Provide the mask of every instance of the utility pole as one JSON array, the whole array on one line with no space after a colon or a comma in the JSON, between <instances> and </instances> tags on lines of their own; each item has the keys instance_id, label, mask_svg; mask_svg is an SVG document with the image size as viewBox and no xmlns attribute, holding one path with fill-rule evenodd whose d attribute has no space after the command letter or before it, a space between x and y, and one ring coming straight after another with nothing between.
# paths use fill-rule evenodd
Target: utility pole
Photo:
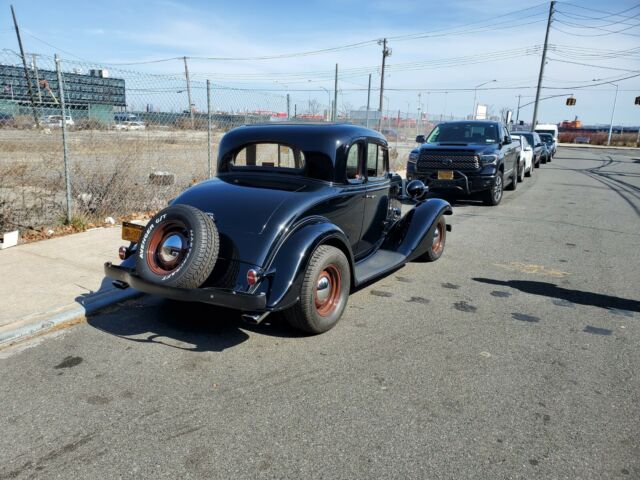
<instances>
[{"instance_id":1,"label":"utility pole","mask_svg":"<svg viewBox=\"0 0 640 480\"><path fill-rule=\"evenodd\" d=\"M37 54L32 54L32 67L34 71L35 78L38 97L38 101L41 105L42 101L42 97L41 93L40 86L39 74L37 66Z\"/></svg>"},{"instance_id":2,"label":"utility pole","mask_svg":"<svg viewBox=\"0 0 640 480\"><path fill-rule=\"evenodd\" d=\"M288 92L286 98L287 120L291 119L290 118L290 95Z\"/></svg>"},{"instance_id":3,"label":"utility pole","mask_svg":"<svg viewBox=\"0 0 640 480\"><path fill-rule=\"evenodd\" d=\"M187 91L188 99L188 110L190 114L191 126L193 128L195 127L194 116L192 106L192 102L191 87L188 67L187 58L185 55L183 58L184 62Z\"/></svg>"},{"instance_id":4,"label":"utility pole","mask_svg":"<svg viewBox=\"0 0 640 480\"><path fill-rule=\"evenodd\" d=\"M418 135L420 130L421 120L421 114L422 116L421 109L421 93L422 92L418 93L418 105L417 109L416 130L416 135Z\"/></svg>"},{"instance_id":5,"label":"utility pole","mask_svg":"<svg viewBox=\"0 0 640 480\"><path fill-rule=\"evenodd\" d=\"M373 75L369 74L368 83L367 103L366 110L366 126L368 129L369 125L369 117L370 105L371 85L371 80L372 76Z\"/></svg>"},{"instance_id":6,"label":"utility pole","mask_svg":"<svg viewBox=\"0 0 640 480\"><path fill-rule=\"evenodd\" d=\"M516 117L516 125L518 124L519 120L519 115L521 99L521 95L519 93L518 98L517 112Z\"/></svg>"},{"instance_id":7,"label":"utility pole","mask_svg":"<svg viewBox=\"0 0 640 480\"><path fill-rule=\"evenodd\" d=\"M18 25L13 5L11 5L11 10L15 29L20 51L21 59L22 57L23 66L29 94L31 102L32 110L33 115L36 127L40 128L40 124L35 105L35 101L29 71L27 67L26 59L25 55ZM64 123L64 117L63 120Z\"/></svg>"},{"instance_id":8,"label":"utility pole","mask_svg":"<svg viewBox=\"0 0 640 480\"><path fill-rule=\"evenodd\" d=\"M391 49L387 47L387 40L385 37L383 40L379 40L378 44L383 46L382 53L381 79L380 87L379 110L380 114L379 129L383 128L382 127L383 100L384 96L384 82L385 72L386 58L391 55Z\"/></svg>"},{"instance_id":9,"label":"utility pole","mask_svg":"<svg viewBox=\"0 0 640 480\"><path fill-rule=\"evenodd\" d=\"M609 131L608 134L607 146L610 146L611 142L613 125L615 112L616 105L618 92L618 84L615 84L611 83L611 84L616 86L616 92L614 98Z\"/></svg>"},{"instance_id":10,"label":"utility pole","mask_svg":"<svg viewBox=\"0 0 640 480\"><path fill-rule=\"evenodd\" d=\"M338 65L336 62L335 70L334 91L334 97L332 113L332 121L336 123L337 117L337 106L338 84Z\"/></svg>"},{"instance_id":11,"label":"utility pole","mask_svg":"<svg viewBox=\"0 0 640 480\"><path fill-rule=\"evenodd\" d=\"M551 23L553 18L554 8L556 1L552 0L550 4L548 19L545 36L538 81L532 122L531 129L534 130L537 123L538 106L541 90L542 83L548 45L549 34L550 30Z\"/></svg>"}]
</instances>

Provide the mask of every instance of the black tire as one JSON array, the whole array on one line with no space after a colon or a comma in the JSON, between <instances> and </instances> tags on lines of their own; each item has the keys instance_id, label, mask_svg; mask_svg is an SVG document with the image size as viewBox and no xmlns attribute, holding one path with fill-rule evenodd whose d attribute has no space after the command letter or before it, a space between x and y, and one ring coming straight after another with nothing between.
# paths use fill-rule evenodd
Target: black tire
<instances>
[{"instance_id":1,"label":"black tire","mask_svg":"<svg viewBox=\"0 0 640 480\"><path fill-rule=\"evenodd\" d=\"M540 168L540 156L539 158L538 156L537 161L534 161L534 168Z\"/></svg>"},{"instance_id":2,"label":"black tire","mask_svg":"<svg viewBox=\"0 0 640 480\"><path fill-rule=\"evenodd\" d=\"M547 160L550 164L552 162L553 154L550 154L547 159Z\"/></svg>"},{"instance_id":3,"label":"black tire","mask_svg":"<svg viewBox=\"0 0 640 480\"><path fill-rule=\"evenodd\" d=\"M516 167L511 178L511 182L508 187L504 189L510 191L514 191L517 189L518 177L518 167Z\"/></svg>"},{"instance_id":4,"label":"black tire","mask_svg":"<svg viewBox=\"0 0 640 480\"><path fill-rule=\"evenodd\" d=\"M154 216L143 231L137 253L136 270L139 276L148 281L167 286L183 288L197 288L205 282L211 273L216 263L219 247L219 236L213 220L203 212L191 206L185 205L173 205L164 209Z\"/></svg>"},{"instance_id":5,"label":"black tire","mask_svg":"<svg viewBox=\"0 0 640 480\"><path fill-rule=\"evenodd\" d=\"M432 244L427 252L419 257L418 256L418 261L431 262L437 261L443 254L446 243L446 222L443 216L442 216L437 219L433 233L433 239Z\"/></svg>"},{"instance_id":6,"label":"black tire","mask_svg":"<svg viewBox=\"0 0 640 480\"><path fill-rule=\"evenodd\" d=\"M529 171L525 173L525 176L528 177L532 177L533 175L534 169L535 167L532 159L532 163Z\"/></svg>"},{"instance_id":7,"label":"black tire","mask_svg":"<svg viewBox=\"0 0 640 480\"><path fill-rule=\"evenodd\" d=\"M490 189L483 192L482 197L483 203L488 206L497 206L501 202L503 195L504 186L503 179L503 173L499 171L494 182L494 186Z\"/></svg>"},{"instance_id":8,"label":"black tire","mask_svg":"<svg viewBox=\"0 0 640 480\"><path fill-rule=\"evenodd\" d=\"M523 162L521 166L521 168L519 168L518 174L518 178L517 178L520 183L524 181L525 172L526 168L526 162Z\"/></svg>"},{"instance_id":9,"label":"black tire","mask_svg":"<svg viewBox=\"0 0 640 480\"><path fill-rule=\"evenodd\" d=\"M542 164L546 164L547 162L547 156L543 156L545 157L541 157L541 162Z\"/></svg>"},{"instance_id":10,"label":"black tire","mask_svg":"<svg viewBox=\"0 0 640 480\"><path fill-rule=\"evenodd\" d=\"M326 245L321 245L313 253L306 268L301 288L300 299L294 306L284 311L284 316L292 327L310 334L317 334L325 332L334 327L341 317L347 304L351 283L351 274L349 262L343 252L337 248ZM323 292L328 289L325 298L320 297L319 292ZM324 288L319 291L322 282Z\"/></svg>"}]
</instances>

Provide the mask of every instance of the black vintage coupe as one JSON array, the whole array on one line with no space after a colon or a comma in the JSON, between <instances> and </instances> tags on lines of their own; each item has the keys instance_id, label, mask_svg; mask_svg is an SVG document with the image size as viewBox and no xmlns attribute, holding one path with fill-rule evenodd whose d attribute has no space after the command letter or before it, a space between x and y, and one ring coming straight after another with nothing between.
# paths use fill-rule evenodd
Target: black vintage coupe
<instances>
[{"instance_id":1,"label":"black vintage coupe","mask_svg":"<svg viewBox=\"0 0 640 480\"><path fill-rule=\"evenodd\" d=\"M227 133L220 142L216 177L188 189L152 218L145 227L123 225L123 238L132 242L120 249L121 265L105 264L105 272L120 289L129 287L177 300L204 302L240 310L245 320L257 324L271 312L282 311L293 326L309 333L321 333L333 327L344 311L350 291L414 260L435 261L443 254L448 227L443 216L452 213L451 205L440 199L425 199L426 187L419 180L408 183L404 195L402 177L389 172L387 141L379 132L353 125L271 124L239 127Z\"/></svg>"}]
</instances>

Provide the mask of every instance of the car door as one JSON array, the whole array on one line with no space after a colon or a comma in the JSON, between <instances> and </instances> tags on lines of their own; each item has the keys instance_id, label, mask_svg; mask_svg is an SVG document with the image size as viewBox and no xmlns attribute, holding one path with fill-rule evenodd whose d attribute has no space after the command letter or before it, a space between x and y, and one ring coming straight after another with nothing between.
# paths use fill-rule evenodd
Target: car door
<instances>
[{"instance_id":1,"label":"car door","mask_svg":"<svg viewBox=\"0 0 640 480\"><path fill-rule=\"evenodd\" d=\"M366 188L364 211L361 240L358 246L358 255L365 255L372 252L383 241L386 222L389 214L389 205L390 179L388 173L388 151L386 145L378 139L368 139L365 162Z\"/></svg>"},{"instance_id":2,"label":"car door","mask_svg":"<svg viewBox=\"0 0 640 480\"><path fill-rule=\"evenodd\" d=\"M349 240L352 251L356 257L359 249L365 208L366 184L364 172L364 159L366 151L366 140L355 140L349 147L346 154L346 171L347 183L343 189L342 194L332 199L329 204L324 204L317 213L325 216L342 229Z\"/></svg>"},{"instance_id":3,"label":"car door","mask_svg":"<svg viewBox=\"0 0 640 480\"><path fill-rule=\"evenodd\" d=\"M503 156L504 176L504 181L506 185L509 182L513 175L514 165L514 151L513 145L510 141L511 139L508 133L504 127L501 124L499 127L499 131L501 143L501 152Z\"/></svg>"}]
</instances>

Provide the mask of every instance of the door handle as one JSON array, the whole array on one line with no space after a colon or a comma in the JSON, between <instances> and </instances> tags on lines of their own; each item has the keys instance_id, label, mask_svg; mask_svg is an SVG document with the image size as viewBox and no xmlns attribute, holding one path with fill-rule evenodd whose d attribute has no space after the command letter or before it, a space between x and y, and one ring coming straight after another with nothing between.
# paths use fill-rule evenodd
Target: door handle
<instances>
[{"instance_id":1,"label":"door handle","mask_svg":"<svg viewBox=\"0 0 640 480\"><path fill-rule=\"evenodd\" d=\"M376 198L376 195L368 195L368 194L363 197L367 199L372 199Z\"/></svg>"}]
</instances>

